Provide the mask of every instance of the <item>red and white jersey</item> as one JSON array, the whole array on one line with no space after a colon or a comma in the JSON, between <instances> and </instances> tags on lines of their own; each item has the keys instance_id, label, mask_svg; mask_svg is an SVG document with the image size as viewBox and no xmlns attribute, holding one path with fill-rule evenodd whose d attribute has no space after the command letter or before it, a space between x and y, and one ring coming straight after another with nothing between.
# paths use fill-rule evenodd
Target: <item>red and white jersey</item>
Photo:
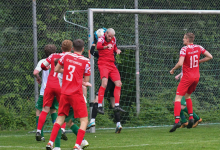
<instances>
[{"instance_id":1,"label":"red and white jersey","mask_svg":"<svg viewBox=\"0 0 220 150\"><path fill-rule=\"evenodd\" d=\"M184 46L180 51L180 56L186 57L185 58L182 68L182 70L183 78L187 77L188 78L196 78L200 77L199 66L200 54L204 54L206 50L201 46L199 45L189 44L191 45Z\"/></svg>"},{"instance_id":2,"label":"red and white jersey","mask_svg":"<svg viewBox=\"0 0 220 150\"><path fill-rule=\"evenodd\" d=\"M57 85L59 88L60 84L59 86L59 81L57 77L58 73L54 72L55 65L54 61L57 59L59 59L64 55L66 54L64 53L54 53L50 55L46 60L50 65L51 63L51 69L50 73L48 77L47 85L45 86L52 88L57 88Z\"/></svg>"},{"instance_id":3,"label":"red and white jersey","mask_svg":"<svg viewBox=\"0 0 220 150\"><path fill-rule=\"evenodd\" d=\"M105 33L104 35L98 38L97 47L98 52L99 56L98 60L98 64L100 64L104 62L104 63L106 62L110 63L108 62L112 62L114 63L115 61L114 52L116 52L117 48L118 50L116 43L116 39L117 38L113 37L110 42L107 42L105 39ZM111 44L112 46L112 48L103 49L103 47L108 45Z\"/></svg>"},{"instance_id":4,"label":"red and white jersey","mask_svg":"<svg viewBox=\"0 0 220 150\"><path fill-rule=\"evenodd\" d=\"M57 62L61 65L64 66L63 77L61 92L63 94L67 95L71 95L77 92L78 93L83 94L82 88L83 76L90 76L91 72L90 71L90 63L89 59L83 56L76 53L69 53L65 55Z\"/></svg>"}]
</instances>

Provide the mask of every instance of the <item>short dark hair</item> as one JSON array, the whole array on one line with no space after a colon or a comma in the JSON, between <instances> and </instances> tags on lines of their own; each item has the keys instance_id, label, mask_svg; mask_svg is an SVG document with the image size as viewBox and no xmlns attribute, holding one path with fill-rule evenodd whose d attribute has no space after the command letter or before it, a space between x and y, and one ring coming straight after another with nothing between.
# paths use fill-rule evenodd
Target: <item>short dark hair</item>
<instances>
[{"instance_id":1,"label":"short dark hair","mask_svg":"<svg viewBox=\"0 0 220 150\"><path fill-rule=\"evenodd\" d=\"M188 39L189 37L189 42L192 43L194 41L195 37L195 35L193 33L189 32L190 33L186 33L185 35Z\"/></svg>"},{"instance_id":2,"label":"short dark hair","mask_svg":"<svg viewBox=\"0 0 220 150\"><path fill-rule=\"evenodd\" d=\"M73 41L73 43L74 51L79 52L81 52L83 50L84 46L84 44L85 44L83 40L79 39L77 39Z\"/></svg>"},{"instance_id":3,"label":"short dark hair","mask_svg":"<svg viewBox=\"0 0 220 150\"><path fill-rule=\"evenodd\" d=\"M45 46L44 49L44 50L46 57L49 57L51 54L56 52L57 47L53 44L49 44Z\"/></svg>"},{"instance_id":4,"label":"short dark hair","mask_svg":"<svg viewBox=\"0 0 220 150\"><path fill-rule=\"evenodd\" d=\"M62 49L64 52L68 52L72 50L71 49L73 45L72 41L70 40L64 40L62 43Z\"/></svg>"}]
</instances>

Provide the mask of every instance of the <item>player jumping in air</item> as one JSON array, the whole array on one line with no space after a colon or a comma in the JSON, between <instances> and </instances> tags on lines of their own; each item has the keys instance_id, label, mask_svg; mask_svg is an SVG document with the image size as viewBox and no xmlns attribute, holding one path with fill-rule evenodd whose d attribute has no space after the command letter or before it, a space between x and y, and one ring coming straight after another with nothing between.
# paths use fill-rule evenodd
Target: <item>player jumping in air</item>
<instances>
[{"instance_id":1,"label":"player jumping in air","mask_svg":"<svg viewBox=\"0 0 220 150\"><path fill-rule=\"evenodd\" d=\"M83 81L83 79L85 83L89 81L90 71L90 60L81 55L84 49L84 43L85 42L80 39L78 39L73 41L73 49L74 53L69 53L63 56L59 61L55 69L55 71L59 73L63 73L63 78L61 92L61 99L59 105L58 116L53 128L51 135L50 140L46 147L47 149L48 150L52 150L53 144L60 128L63 123L64 123L65 119L69 114L70 106L72 106L74 113L74 117L76 118L80 118L80 129L78 130L76 142L74 147L73 150L81 150L80 146L84 137L86 128L88 123L88 114L86 104L86 100L84 96L83 95L82 85ZM63 67L65 69L62 69L62 65ZM84 80L83 77L84 76Z\"/></svg>"},{"instance_id":2,"label":"player jumping in air","mask_svg":"<svg viewBox=\"0 0 220 150\"><path fill-rule=\"evenodd\" d=\"M109 78L108 77L108 81L107 86L105 92L104 96L105 95L106 95L109 90L110 93L110 100L112 108L116 107L115 106L114 90L115 86L114 82ZM90 128L95 126L95 120L97 115L98 103L98 91L96 94L96 97L93 103L92 115L91 115L92 117L89 124L88 123L87 129L91 129ZM116 128L115 133L120 133L122 129L122 127L120 121L120 112L118 111L114 111L116 123ZM99 58L99 54L98 51L95 51L95 46L97 42L98 38L95 32L94 39L94 43L93 43L90 51L91 55L92 55L97 58ZM125 112L122 108L121 111ZM115 53L114 54L115 56Z\"/></svg>"},{"instance_id":3,"label":"player jumping in air","mask_svg":"<svg viewBox=\"0 0 220 150\"><path fill-rule=\"evenodd\" d=\"M115 85L114 91L115 105L114 110L117 111L123 111L120 107L119 105L121 89L122 84L121 81L119 72L116 66L115 65L115 60L114 53L119 54L121 53L121 50L118 49L116 43L115 33L114 29L110 28L108 28L104 35L99 38L97 44L97 48L99 56L98 61L98 66L100 74L101 81L101 85L99 89L98 96L98 107L97 112L104 114L102 103L107 85L108 81L108 78L111 78Z\"/></svg>"},{"instance_id":4,"label":"player jumping in air","mask_svg":"<svg viewBox=\"0 0 220 150\"><path fill-rule=\"evenodd\" d=\"M183 96L181 100L181 110L180 114L181 124L180 128L185 128L188 124L188 122L185 117L184 113L185 111L188 115L188 111L186 105L185 97ZM192 128L195 128L198 124L202 122L202 118L201 118L193 111L194 124L193 124ZM175 76L176 81L177 80L181 79L181 74L183 73L181 73ZM174 100L175 102L175 98L174 96Z\"/></svg>"},{"instance_id":5,"label":"player jumping in air","mask_svg":"<svg viewBox=\"0 0 220 150\"><path fill-rule=\"evenodd\" d=\"M180 120L181 104L181 100L183 96L185 96L187 109L188 111L189 117L189 121L187 127L188 128L192 128L194 122L193 115L193 107L191 97L190 97L193 91L194 92L199 81L200 76L199 67L199 63L202 63L208 61L213 58L211 54L202 47L203 46L193 44L193 43L195 36L193 33L186 33L184 36L183 40L183 44L185 45L180 51L180 57L178 62L172 70L171 68L170 74L174 74L174 71L182 66L182 74L183 72L182 78L177 88L175 100L174 109L175 122L170 132L174 132L175 130L181 126ZM204 54L206 57L202 59L200 59L200 54Z\"/></svg>"}]
</instances>

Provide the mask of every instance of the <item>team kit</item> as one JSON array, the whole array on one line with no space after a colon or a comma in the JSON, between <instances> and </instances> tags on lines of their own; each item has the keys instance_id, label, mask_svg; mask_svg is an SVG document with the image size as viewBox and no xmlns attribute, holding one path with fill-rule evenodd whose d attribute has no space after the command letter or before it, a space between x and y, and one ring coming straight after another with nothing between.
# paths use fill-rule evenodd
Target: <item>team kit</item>
<instances>
[{"instance_id":1,"label":"team kit","mask_svg":"<svg viewBox=\"0 0 220 150\"><path fill-rule=\"evenodd\" d=\"M104 114L104 110L102 106L104 95L109 92L110 94L110 102L113 109L116 125L115 133L119 134L122 130L122 127L120 119L120 112L127 112L121 108L120 103L121 88L122 84L120 74L116 62L116 55L120 54L121 50L117 48L115 33L113 28L104 28L97 30L94 34L94 41L90 50L89 53L98 59L97 65L99 70L101 83L96 95L93 105L90 121L88 121L87 100L87 87L95 86L89 83L90 73L90 60L82 55L84 48L84 41L80 39L72 40L64 40L61 47L62 53L56 53L56 46L52 44L49 44L44 47L46 58L39 61L33 73L37 81L41 86L39 98L36 104L36 121L37 129L35 137L37 141L45 141L43 129L48 113L50 112L53 126L49 141L46 146L46 150L61 150L60 139L68 140L65 131L67 125L76 136L76 141L73 150L81 150L89 146L89 142L84 137L86 130L96 125L95 120L98 113ZM178 63L170 70L170 74L173 75L176 69L182 67L182 72L175 76L175 80L180 80L173 103L174 103L174 112L175 122L169 132L173 132L177 129L186 127L190 129L196 127L202 120L193 110L191 95L195 90L200 78L199 64L208 61L214 57L205 49L202 46L193 44L195 36L193 33L186 33L183 37L183 43L185 46L181 48ZM74 123L76 118L79 118L80 126L78 126ZM184 114L185 111L189 116L188 121ZM200 55L204 55L206 56L200 60ZM42 71L42 77L40 77L38 73Z\"/></svg>"}]
</instances>

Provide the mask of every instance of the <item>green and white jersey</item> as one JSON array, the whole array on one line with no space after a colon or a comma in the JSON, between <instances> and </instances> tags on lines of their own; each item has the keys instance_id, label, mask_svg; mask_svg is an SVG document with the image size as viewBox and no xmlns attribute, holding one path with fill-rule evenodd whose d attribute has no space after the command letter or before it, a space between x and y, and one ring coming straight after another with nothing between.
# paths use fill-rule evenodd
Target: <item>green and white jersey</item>
<instances>
[{"instance_id":1,"label":"green and white jersey","mask_svg":"<svg viewBox=\"0 0 220 150\"><path fill-rule=\"evenodd\" d=\"M60 87L62 87L63 74L64 73L58 73L57 78L58 76Z\"/></svg>"},{"instance_id":2,"label":"green and white jersey","mask_svg":"<svg viewBox=\"0 0 220 150\"><path fill-rule=\"evenodd\" d=\"M40 95L44 95L44 91L46 87L47 81L49 74L49 70L43 70L42 75L42 80L40 92ZM41 64L45 61L47 60L45 59L41 59L38 63L35 69L36 70L40 71L38 72L42 71Z\"/></svg>"}]
</instances>

